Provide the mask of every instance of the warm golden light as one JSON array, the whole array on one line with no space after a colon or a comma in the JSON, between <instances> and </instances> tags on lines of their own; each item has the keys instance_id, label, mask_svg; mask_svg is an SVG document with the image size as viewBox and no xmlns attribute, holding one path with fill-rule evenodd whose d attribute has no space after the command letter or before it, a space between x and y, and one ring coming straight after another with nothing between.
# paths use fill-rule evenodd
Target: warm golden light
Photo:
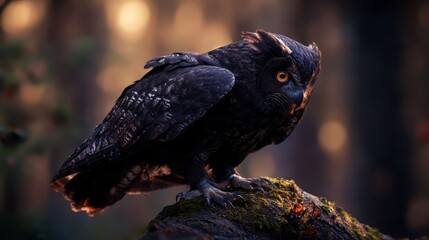
<instances>
[{"instance_id":1,"label":"warm golden light","mask_svg":"<svg viewBox=\"0 0 429 240\"><path fill-rule=\"evenodd\" d=\"M174 16L173 27L174 31L171 35L170 31L166 37L167 40L173 36L177 44L176 47L180 49L184 49L197 52L205 52L224 45L230 43L232 39L229 30L224 22L220 21L209 21L204 18L205 14L201 5L196 1L186 1L179 5Z\"/></svg>"},{"instance_id":2,"label":"warm golden light","mask_svg":"<svg viewBox=\"0 0 429 240\"><path fill-rule=\"evenodd\" d=\"M347 140L347 132L343 124L336 120L331 120L326 122L325 122L320 129L318 135L318 139L319 143L324 150L330 152L335 152L340 150L345 144Z\"/></svg>"},{"instance_id":3,"label":"warm golden light","mask_svg":"<svg viewBox=\"0 0 429 240\"><path fill-rule=\"evenodd\" d=\"M126 72L128 72L121 69L121 66L113 65L108 65L100 71L97 75L96 80L98 85L99 85L103 92L104 92L115 97L120 94L123 89L130 83L123 79L134 79L134 76L128 76Z\"/></svg>"},{"instance_id":4,"label":"warm golden light","mask_svg":"<svg viewBox=\"0 0 429 240\"><path fill-rule=\"evenodd\" d=\"M12 1L6 8L3 12L1 22L2 26L6 34L11 35L18 35L26 32L36 25L40 19L40 12L34 1Z\"/></svg>"},{"instance_id":5,"label":"warm golden light","mask_svg":"<svg viewBox=\"0 0 429 240\"><path fill-rule=\"evenodd\" d=\"M136 1L132 1L126 3L120 8L118 16L118 24L121 29L126 32L131 33L135 33L141 31L145 28L148 22L150 13L148 7L144 2Z\"/></svg>"},{"instance_id":6,"label":"warm golden light","mask_svg":"<svg viewBox=\"0 0 429 240\"><path fill-rule=\"evenodd\" d=\"M150 11L149 7L146 2L142 1L131 0L123 2L113 1L109 2L107 12L109 25L112 29L116 33L122 38L126 40L138 40L142 36L146 29L148 25L150 18Z\"/></svg>"},{"instance_id":7,"label":"warm golden light","mask_svg":"<svg viewBox=\"0 0 429 240\"><path fill-rule=\"evenodd\" d=\"M230 43L232 42L232 38L228 29L225 25L219 22L212 22L214 23L207 24L207 25L204 30L205 31L201 33L201 39L199 42L198 51L204 52L210 50L217 48Z\"/></svg>"},{"instance_id":8,"label":"warm golden light","mask_svg":"<svg viewBox=\"0 0 429 240\"><path fill-rule=\"evenodd\" d=\"M105 104L97 110L97 114L103 115L107 113L112 107L112 105L118 97L122 92L124 88L131 84L142 75L143 75L142 70L137 67L130 64L125 64L121 65L109 63L99 71L96 77L96 81L101 90L105 95L106 98L104 102Z\"/></svg>"},{"instance_id":9,"label":"warm golden light","mask_svg":"<svg viewBox=\"0 0 429 240\"><path fill-rule=\"evenodd\" d=\"M194 2L188 1L180 5L176 11L174 19L174 29L177 35L184 37L192 37L189 35L195 34L199 34L202 27L204 23L204 16L201 7Z\"/></svg>"}]
</instances>

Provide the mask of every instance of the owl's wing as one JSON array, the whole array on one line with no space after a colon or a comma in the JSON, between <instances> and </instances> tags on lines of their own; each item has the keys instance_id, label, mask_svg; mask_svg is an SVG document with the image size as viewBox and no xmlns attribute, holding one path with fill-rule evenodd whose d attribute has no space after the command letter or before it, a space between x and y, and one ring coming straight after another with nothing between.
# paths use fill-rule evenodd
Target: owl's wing
<instances>
[{"instance_id":1,"label":"owl's wing","mask_svg":"<svg viewBox=\"0 0 429 240\"><path fill-rule=\"evenodd\" d=\"M115 161L125 154L127 149L129 149L138 142L140 146L152 146L161 142L172 140L181 134L227 94L233 88L235 78L232 72L220 67L205 65L200 65L189 56L183 59L183 55L175 54L169 56L158 58L148 62L146 67L155 67L140 80L127 87L118 99L115 105L100 125L96 127L91 137L85 140L65 162L53 180L59 179L80 171L84 167L88 167L99 162Z\"/></svg>"}]
</instances>

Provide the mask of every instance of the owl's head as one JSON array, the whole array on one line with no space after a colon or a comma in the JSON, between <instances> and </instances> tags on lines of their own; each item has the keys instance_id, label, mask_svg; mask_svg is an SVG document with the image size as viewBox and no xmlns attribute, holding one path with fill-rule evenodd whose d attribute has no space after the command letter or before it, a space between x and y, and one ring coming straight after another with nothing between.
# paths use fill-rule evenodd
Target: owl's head
<instances>
[{"instance_id":1,"label":"owl's head","mask_svg":"<svg viewBox=\"0 0 429 240\"><path fill-rule=\"evenodd\" d=\"M264 56L264 61L263 66L257 75L257 83L260 90L273 110L278 111L282 111L288 115L296 111L304 110L310 98L316 79L321 67L321 53L315 43L305 46L289 38L282 35L270 33L263 30L258 30L254 33L246 32L243 33L244 40L248 42L250 47L257 51Z\"/></svg>"}]
</instances>

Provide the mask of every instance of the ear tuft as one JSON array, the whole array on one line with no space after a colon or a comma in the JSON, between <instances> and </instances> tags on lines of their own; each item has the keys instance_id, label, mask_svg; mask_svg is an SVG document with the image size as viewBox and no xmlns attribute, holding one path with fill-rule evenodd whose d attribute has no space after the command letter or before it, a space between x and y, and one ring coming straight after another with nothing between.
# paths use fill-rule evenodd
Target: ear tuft
<instances>
[{"instance_id":1,"label":"ear tuft","mask_svg":"<svg viewBox=\"0 0 429 240\"><path fill-rule=\"evenodd\" d=\"M242 36L244 40L250 43L250 47L260 52L270 51L290 55L292 51L285 43L273 34L264 30L260 29L259 29L255 31L257 32L247 32L243 31Z\"/></svg>"}]
</instances>

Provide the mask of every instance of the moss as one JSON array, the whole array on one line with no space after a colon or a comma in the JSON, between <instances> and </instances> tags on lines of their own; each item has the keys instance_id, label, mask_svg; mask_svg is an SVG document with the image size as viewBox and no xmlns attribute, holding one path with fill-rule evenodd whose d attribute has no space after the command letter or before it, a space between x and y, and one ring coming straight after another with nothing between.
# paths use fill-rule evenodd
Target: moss
<instances>
[{"instance_id":1,"label":"moss","mask_svg":"<svg viewBox=\"0 0 429 240\"><path fill-rule=\"evenodd\" d=\"M291 238L301 237L308 238L320 237L322 233L320 229L315 227L314 223L318 221L327 221L331 223L332 220L342 226L346 228L349 233L355 236L359 239L380 239L383 235L379 233L377 229L361 224L353 217L332 202L322 197L318 198L320 202L312 200L312 198L305 197L305 202L303 191L291 180L285 180L278 178L268 178L274 185L274 187L269 187L266 192L244 191L232 189L235 193L239 194L245 199L245 203L239 200L233 202L235 208L215 208L211 211L205 208L202 197L189 200L184 199L174 205L166 207L156 218L156 220L165 221L172 217L177 221L188 222L199 222L201 228L206 228L207 219L211 219L216 222L220 219L225 219L246 228L252 229L258 232L267 234L271 236L285 236Z\"/></svg>"},{"instance_id":2,"label":"moss","mask_svg":"<svg viewBox=\"0 0 429 240\"><path fill-rule=\"evenodd\" d=\"M365 234L364 234L363 230L357 223L356 219L355 219L342 209L341 208L337 208L337 212L339 213L346 225L347 226L352 230L354 234L360 238L363 238Z\"/></svg>"},{"instance_id":3,"label":"moss","mask_svg":"<svg viewBox=\"0 0 429 240\"><path fill-rule=\"evenodd\" d=\"M365 232L365 238L368 239L374 240L379 239L380 239L382 234L378 231L378 229L370 227L371 226L365 225L364 224Z\"/></svg>"},{"instance_id":4,"label":"moss","mask_svg":"<svg viewBox=\"0 0 429 240\"><path fill-rule=\"evenodd\" d=\"M319 197L319 200L324 204L328 204L329 201L324 197Z\"/></svg>"},{"instance_id":5,"label":"moss","mask_svg":"<svg viewBox=\"0 0 429 240\"><path fill-rule=\"evenodd\" d=\"M335 204L333 202L329 201L324 197L319 197L319 199L323 205L319 207L324 211L324 212L329 214L333 214L335 210L334 209Z\"/></svg>"},{"instance_id":6,"label":"moss","mask_svg":"<svg viewBox=\"0 0 429 240\"><path fill-rule=\"evenodd\" d=\"M359 223L356 218L353 217L348 213L341 208L340 207L336 207L336 211L344 222L344 225L348 226L359 239L372 239L374 240L382 238L382 234L375 228L370 227L370 226Z\"/></svg>"},{"instance_id":7,"label":"moss","mask_svg":"<svg viewBox=\"0 0 429 240\"><path fill-rule=\"evenodd\" d=\"M282 219L275 215L274 211L276 207L280 207L269 199L263 199L263 193L257 193L255 194L243 194L243 196L246 200L246 204L244 206L231 209L227 209L219 213L223 217L231 221L254 228L259 231L274 232L278 232L280 228L280 223Z\"/></svg>"},{"instance_id":8,"label":"moss","mask_svg":"<svg viewBox=\"0 0 429 240\"><path fill-rule=\"evenodd\" d=\"M288 223L284 216L289 214L294 205L302 201L302 197L299 190L294 181L290 180L283 180L279 178L268 178L276 187L271 188L266 192L237 192L242 195L246 201L243 207L238 204L237 208L222 210L222 216L231 221L255 228L259 231L274 233L280 232L282 228Z\"/></svg>"},{"instance_id":9,"label":"moss","mask_svg":"<svg viewBox=\"0 0 429 240\"><path fill-rule=\"evenodd\" d=\"M189 200L182 200L178 203L167 207L155 218L161 221L171 216L175 216L176 220L183 220L188 221L196 219L195 216L202 211L206 211L210 215L215 215L243 225L251 227L259 231L274 233L281 231L282 225L288 224L283 216L289 213L293 207L295 203L301 202L303 198L299 194L300 192L294 181L284 180L277 178L268 178L277 186L266 190L268 192L255 192L237 191L237 193L243 196L246 202L234 201L235 208L220 209L216 209L211 212L206 209L201 197Z\"/></svg>"},{"instance_id":10,"label":"moss","mask_svg":"<svg viewBox=\"0 0 429 240\"><path fill-rule=\"evenodd\" d=\"M173 205L165 207L163 211L155 218L160 221L168 217L175 216L176 219L187 220L194 219L195 214L206 209L204 205L203 200L202 198L194 198L196 199L184 200L180 201L177 203Z\"/></svg>"}]
</instances>

